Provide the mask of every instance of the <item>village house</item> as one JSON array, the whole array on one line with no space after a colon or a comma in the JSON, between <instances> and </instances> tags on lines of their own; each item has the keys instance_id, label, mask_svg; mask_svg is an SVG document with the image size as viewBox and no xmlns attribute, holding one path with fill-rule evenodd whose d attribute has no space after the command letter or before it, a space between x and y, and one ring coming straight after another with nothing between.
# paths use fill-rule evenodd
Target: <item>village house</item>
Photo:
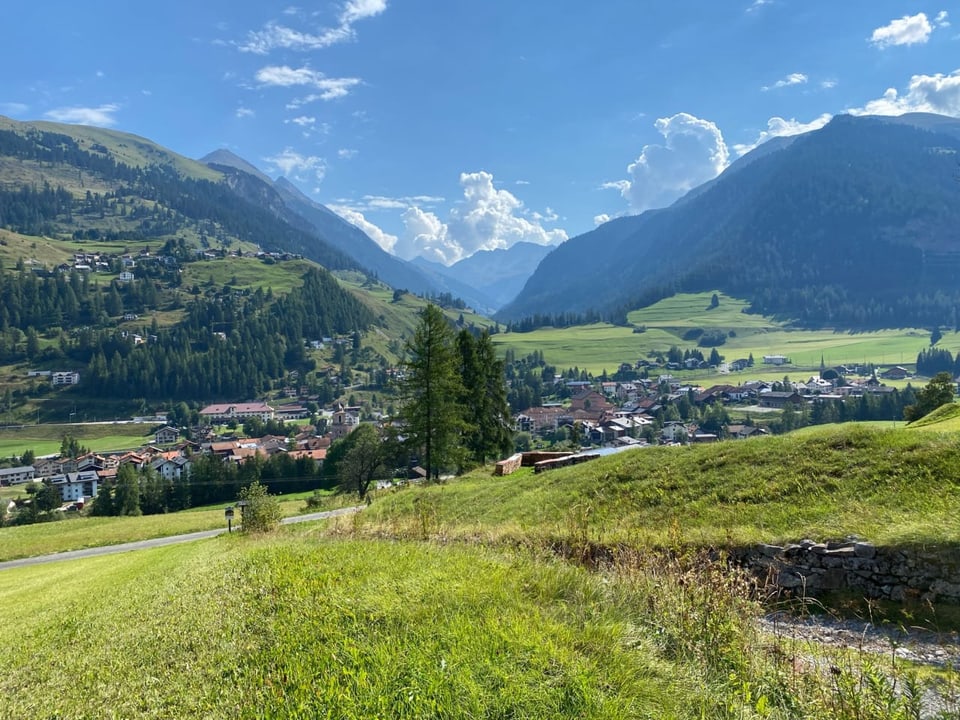
<instances>
[{"instance_id":1,"label":"village house","mask_svg":"<svg viewBox=\"0 0 960 720\"><path fill-rule=\"evenodd\" d=\"M805 403L804 397L795 391L791 392L778 392L770 391L759 395L759 405L762 407L782 409L788 405L798 406Z\"/></svg>"},{"instance_id":2,"label":"village house","mask_svg":"<svg viewBox=\"0 0 960 720\"><path fill-rule=\"evenodd\" d=\"M166 426L155 432L155 442L159 445L167 445L177 442L179 435L179 429L170 426Z\"/></svg>"},{"instance_id":3,"label":"village house","mask_svg":"<svg viewBox=\"0 0 960 720\"><path fill-rule=\"evenodd\" d=\"M4 486L25 483L33 480L36 476L36 474L34 466L20 466L18 467L0 469L0 486Z\"/></svg>"},{"instance_id":4,"label":"village house","mask_svg":"<svg viewBox=\"0 0 960 720\"><path fill-rule=\"evenodd\" d=\"M173 457L161 457L150 463L150 467L160 475L164 480L173 481L180 480L187 477L189 473L191 465L190 459L178 455Z\"/></svg>"},{"instance_id":5,"label":"village house","mask_svg":"<svg viewBox=\"0 0 960 720\"><path fill-rule=\"evenodd\" d=\"M91 497L96 497L98 490L100 479L96 471L90 470L81 472L69 472L49 478L50 483L60 491L63 502L76 501Z\"/></svg>"}]
</instances>

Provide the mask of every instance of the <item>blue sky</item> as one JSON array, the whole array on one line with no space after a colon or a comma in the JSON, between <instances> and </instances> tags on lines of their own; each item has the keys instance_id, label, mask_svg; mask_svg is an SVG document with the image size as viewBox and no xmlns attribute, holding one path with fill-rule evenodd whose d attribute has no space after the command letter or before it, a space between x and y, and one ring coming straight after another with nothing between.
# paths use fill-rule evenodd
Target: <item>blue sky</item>
<instances>
[{"instance_id":1,"label":"blue sky","mask_svg":"<svg viewBox=\"0 0 960 720\"><path fill-rule=\"evenodd\" d=\"M53 120L106 126L144 136L192 158L226 147L274 177L284 175L313 198L337 210L393 253L451 263L481 249L503 248L522 240L552 245L589 230L605 219L666 205L768 137L817 128L840 112L894 114L917 110L960 116L960 24L960 12L949 2L798 0L485 0L352 0L293 4L263 0L173 0L152 4L99 0L96 4L32 2L4 9L8 31L0 49L0 113L21 120Z\"/></svg>"}]
</instances>

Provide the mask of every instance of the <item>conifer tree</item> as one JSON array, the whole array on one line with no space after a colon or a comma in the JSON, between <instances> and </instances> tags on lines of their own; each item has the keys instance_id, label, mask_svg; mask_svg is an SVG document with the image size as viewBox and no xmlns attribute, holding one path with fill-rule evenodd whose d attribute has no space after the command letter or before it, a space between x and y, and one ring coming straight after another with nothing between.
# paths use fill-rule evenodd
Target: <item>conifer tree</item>
<instances>
[{"instance_id":1,"label":"conifer tree","mask_svg":"<svg viewBox=\"0 0 960 720\"><path fill-rule=\"evenodd\" d=\"M459 451L457 440L463 424L459 403L463 391L459 376L454 333L439 307L430 303L422 312L420 322L407 346L406 379L403 386L404 404L401 412L408 444L415 451L421 453L421 465L431 477L438 478L440 471L455 464Z\"/></svg>"}]
</instances>

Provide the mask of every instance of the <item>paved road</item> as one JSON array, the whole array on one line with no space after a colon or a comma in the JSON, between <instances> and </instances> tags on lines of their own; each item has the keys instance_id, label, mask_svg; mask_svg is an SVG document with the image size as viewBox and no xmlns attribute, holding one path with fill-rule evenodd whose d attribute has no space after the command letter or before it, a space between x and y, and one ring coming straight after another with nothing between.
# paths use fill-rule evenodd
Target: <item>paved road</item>
<instances>
[{"instance_id":1,"label":"paved road","mask_svg":"<svg viewBox=\"0 0 960 720\"><path fill-rule=\"evenodd\" d=\"M0 571L11 568L90 557L140 550L214 537L226 533L226 528L150 539L122 544L89 548L46 555L0 562ZM329 511L319 512L285 518L280 522L288 524L320 520L351 514L360 511L363 506L355 506Z\"/></svg>"}]
</instances>

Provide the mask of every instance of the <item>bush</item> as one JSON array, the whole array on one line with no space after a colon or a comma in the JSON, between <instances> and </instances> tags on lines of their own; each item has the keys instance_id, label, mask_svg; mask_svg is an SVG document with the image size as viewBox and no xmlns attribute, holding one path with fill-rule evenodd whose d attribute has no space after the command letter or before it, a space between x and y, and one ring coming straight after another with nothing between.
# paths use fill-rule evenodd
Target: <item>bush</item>
<instances>
[{"instance_id":1,"label":"bush","mask_svg":"<svg viewBox=\"0 0 960 720\"><path fill-rule=\"evenodd\" d=\"M278 527L282 517L279 502L276 497L269 494L266 488L257 481L241 489L237 499L246 503L242 510L242 528L243 532L261 533L270 532Z\"/></svg>"}]
</instances>

